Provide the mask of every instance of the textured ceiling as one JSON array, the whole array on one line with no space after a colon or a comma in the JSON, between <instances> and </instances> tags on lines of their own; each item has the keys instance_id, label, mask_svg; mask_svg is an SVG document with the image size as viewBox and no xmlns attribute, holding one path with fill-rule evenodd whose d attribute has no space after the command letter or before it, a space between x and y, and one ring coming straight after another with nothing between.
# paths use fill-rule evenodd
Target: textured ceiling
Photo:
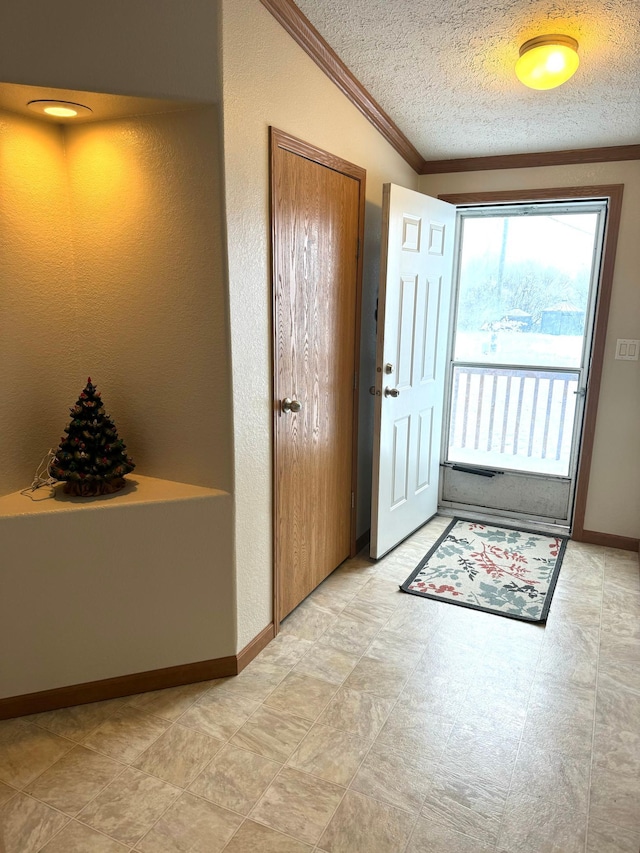
<instances>
[{"instance_id":1,"label":"textured ceiling","mask_svg":"<svg viewBox=\"0 0 640 853\"><path fill-rule=\"evenodd\" d=\"M296 0L296 4L380 105L427 160L632 144L640 142L640 0ZM579 41L580 67L572 80L555 90L533 91L519 83L513 70L521 43L537 35L557 32L573 36Z\"/></svg>"}]
</instances>

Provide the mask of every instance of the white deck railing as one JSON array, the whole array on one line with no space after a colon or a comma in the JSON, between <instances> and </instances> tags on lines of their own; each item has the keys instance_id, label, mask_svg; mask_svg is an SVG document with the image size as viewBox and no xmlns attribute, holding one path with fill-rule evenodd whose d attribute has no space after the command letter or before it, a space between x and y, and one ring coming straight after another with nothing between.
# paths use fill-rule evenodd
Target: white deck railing
<instances>
[{"instance_id":1,"label":"white deck railing","mask_svg":"<svg viewBox=\"0 0 640 853\"><path fill-rule=\"evenodd\" d=\"M451 409L449 460L566 476L569 471L579 372L458 365L454 367Z\"/></svg>"}]
</instances>

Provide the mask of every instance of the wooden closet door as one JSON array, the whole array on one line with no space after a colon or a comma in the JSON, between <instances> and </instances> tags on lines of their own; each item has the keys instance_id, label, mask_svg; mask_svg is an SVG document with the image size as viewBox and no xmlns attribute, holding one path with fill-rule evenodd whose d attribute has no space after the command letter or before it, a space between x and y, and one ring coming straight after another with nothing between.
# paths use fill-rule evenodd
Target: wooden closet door
<instances>
[{"instance_id":1,"label":"wooden closet door","mask_svg":"<svg viewBox=\"0 0 640 853\"><path fill-rule=\"evenodd\" d=\"M275 521L276 621L287 615L351 553L354 534L357 368L359 344L360 284L359 243L363 225L364 171L272 130L272 208L274 289Z\"/></svg>"}]
</instances>

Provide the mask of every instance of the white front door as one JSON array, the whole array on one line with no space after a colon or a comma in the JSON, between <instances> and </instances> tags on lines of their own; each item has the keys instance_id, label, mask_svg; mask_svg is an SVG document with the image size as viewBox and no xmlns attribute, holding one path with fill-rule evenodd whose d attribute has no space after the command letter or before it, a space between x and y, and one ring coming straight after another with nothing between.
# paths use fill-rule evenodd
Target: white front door
<instances>
[{"instance_id":1,"label":"white front door","mask_svg":"<svg viewBox=\"0 0 640 853\"><path fill-rule=\"evenodd\" d=\"M378 307L377 365L372 497L371 557L380 558L437 512L438 484L449 312L450 306L456 208L450 204L392 184L384 184L381 274Z\"/></svg>"}]
</instances>

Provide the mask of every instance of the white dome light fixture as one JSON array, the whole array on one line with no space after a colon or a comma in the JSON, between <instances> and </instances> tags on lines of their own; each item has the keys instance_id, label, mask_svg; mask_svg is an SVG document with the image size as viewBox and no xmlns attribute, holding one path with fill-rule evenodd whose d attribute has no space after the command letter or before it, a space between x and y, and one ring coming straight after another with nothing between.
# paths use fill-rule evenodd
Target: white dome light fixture
<instances>
[{"instance_id":1,"label":"white dome light fixture","mask_svg":"<svg viewBox=\"0 0 640 853\"><path fill-rule=\"evenodd\" d=\"M569 36L556 34L538 36L527 41L520 47L520 55L515 67L516 75L522 83L530 88L541 90L551 89L561 85L573 76L579 66L578 43L575 39Z\"/></svg>"},{"instance_id":2,"label":"white dome light fixture","mask_svg":"<svg viewBox=\"0 0 640 853\"><path fill-rule=\"evenodd\" d=\"M45 100L34 100L27 103L28 108L37 113L56 119L72 119L77 117L91 114L92 110L90 108L80 104L64 101L47 99Z\"/></svg>"}]
</instances>

